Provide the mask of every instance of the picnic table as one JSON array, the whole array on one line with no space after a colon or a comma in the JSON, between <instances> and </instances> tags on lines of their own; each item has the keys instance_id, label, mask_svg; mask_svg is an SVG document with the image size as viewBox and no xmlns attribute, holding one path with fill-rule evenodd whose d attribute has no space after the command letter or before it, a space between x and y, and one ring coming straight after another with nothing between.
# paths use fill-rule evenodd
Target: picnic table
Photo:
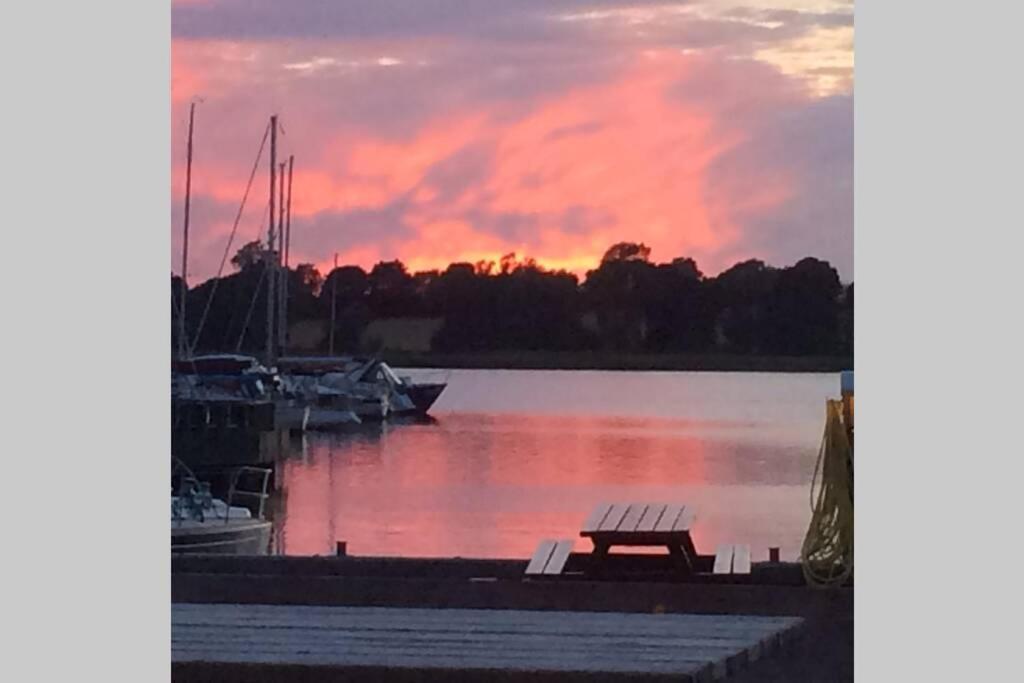
<instances>
[{"instance_id":1,"label":"picnic table","mask_svg":"<svg viewBox=\"0 0 1024 683\"><path fill-rule=\"evenodd\" d=\"M743 544L720 544L714 556L699 556L691 536L691 529L696 517L695 507L681 503L632 503L604 503L597 505L583 524L579 536L591 539L593 546L584 573L602 575L609 564L608 560L612 546L666 548L677 570L683 574L704 574L749 575L751 570L750 547ZM574 543L572 539L544 539L538 546L526 569L526 576L561 576L569 560Z\"/></svg>"},{"instance_id":2,"label":"picnic table","mask_svg":"<svg viewBox=\"0 0 1024 683\"><path fill-rule=\"evenodd\" d=\"M683 504L634 503L605 503L597 505L580 530L580 537L590 538L594 546L592 556L597 563L608 556L611 546L644 547L665 547L680 569L689 572L694 572L697 552L690 534L690 529L696 517L695 508Z\"/></svg>"}]
</instances>

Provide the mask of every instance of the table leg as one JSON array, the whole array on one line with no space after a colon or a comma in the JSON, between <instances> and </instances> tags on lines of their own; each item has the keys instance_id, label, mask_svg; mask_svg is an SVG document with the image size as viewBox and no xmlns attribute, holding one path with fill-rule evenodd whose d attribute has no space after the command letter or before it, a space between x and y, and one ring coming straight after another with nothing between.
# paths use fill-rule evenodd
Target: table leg
<instances>
[{"instance_id":1,"label":"table leg","mask_svg":"<svg viewBox=\"0 0 1024 683\"><path fill-rule=\"evenodd\" d=\"M690 557L682 545L670 545L667 546L671 557L673 558L674 562L679 569L687 573L691 573L693 569Z\"/></svg>"},{"instance_id":2,"label":"table leg","mask_svg":"<svg viewBox=\"0 0 1024 683\"><path fill-rule=\"evenodd\" d=\"M594 548L591 555L593 573L597 574L602 572L606 565L605 559L608 557L610 545L606 543L600 543L594 540Z\"/></svg>"},{"instance_id":3,"label":"table leg","mask_svg":"<svg viewBox=\"0 0 1024 683\"><path fill-rule=\"evenodd\" d=\"M698 554L692 539L687 533L683 540L683 549L686 553L689 558L696 558Z\"/></svg>"}]
</instances>

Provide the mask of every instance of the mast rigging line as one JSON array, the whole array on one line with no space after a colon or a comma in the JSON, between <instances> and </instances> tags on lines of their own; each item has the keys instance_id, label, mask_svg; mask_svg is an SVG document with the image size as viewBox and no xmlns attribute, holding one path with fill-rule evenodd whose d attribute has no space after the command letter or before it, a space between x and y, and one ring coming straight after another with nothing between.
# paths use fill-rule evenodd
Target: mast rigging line
<instances>
[{"instance_id":1,"label":"mast rigging line","mask_svg":"<svg viewBox=\"0 0 1024 683\"><path fill-rule=\"evenodd\" d=\"M269 264L266 264L262 270L245 318L236 346L236 353L240 352L250 323L252 314L259 296L258 296L269 270Z\"/></svg>"},{"instance_id":2,"label":"mast rigging line","mask_svg":"<svg viewBox=\"0 0 1024 683\"><path fill-rule=\"evenodd\" d=\"M247 328L249 324L252 313L252 309L259 294L265 274L261 273L252 296L252 301L249 307L242 330L243 337L247 332ZM269 211L269 205L265 205L263 216L257 226L256 242L260 240L267 215ZM232 331L229 324L229 329L225 332L224 347L228 348L229 339ZM234 321L234 316L231 320Z\"/></svg>"},{"instance_id":3,"label":"mast rigging line","mask_svg":"<svg viewBox=\"0 0 1024 683\"><path fill-rule=\"evenodd\" d=\"M270 130L269 123L266 128L255 160L248 181L240 206L235 218L232 228L210 295L207 299L193 342L189 347L189 356L193 355L199 340L214 297L235 236L263 153Z\"/></svg>"}]
</instances>

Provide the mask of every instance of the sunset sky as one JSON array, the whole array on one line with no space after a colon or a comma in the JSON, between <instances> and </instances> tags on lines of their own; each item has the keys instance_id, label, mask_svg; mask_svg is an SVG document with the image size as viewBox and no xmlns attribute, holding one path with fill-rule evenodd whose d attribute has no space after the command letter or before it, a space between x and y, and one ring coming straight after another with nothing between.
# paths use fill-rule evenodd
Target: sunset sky
<instances>
[{"instance_id":1,"label":"sunset sky","mask_svg":"<svg viewBox=\"0 0 1024 683\"><path fill-rule=\"evenodd\" d=\"M853 3L827 0L710 0L674 3L609 0L174 0L172 7L172 270L180 272L188 103L197 100L188 281L193 285L216 274L269 116L280 116L279 161L295 154L291 262L314 262L326 273L334 257L369 268L379 260L402 259L412 271L515 253L583 275L611 243L626 240L649 244L655 262L688 255L710 276L742 259L756 257L782 267L808 255L829 260L846 282L853 278ZM268 162L265 154L231 250L266 233Z\"/></svg>"}]
</instances>

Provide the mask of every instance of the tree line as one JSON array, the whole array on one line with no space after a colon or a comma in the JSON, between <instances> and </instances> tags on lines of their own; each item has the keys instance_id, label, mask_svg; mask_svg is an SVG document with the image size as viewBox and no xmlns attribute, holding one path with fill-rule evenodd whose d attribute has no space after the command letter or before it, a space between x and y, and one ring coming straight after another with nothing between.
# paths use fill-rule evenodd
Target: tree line
<instances>
[{"instance_id":1,"label":"tree line","mask_svg":"<svg viewBox=\"0 0 1024 683\"><path fill-rule=\"evenodd\" d=\"M508 350L679 353L719 353L796 356L853 356L853 284L843 285L834 266L812 257L780 269L755 259L740 262L713 277L706 277L692 258L679 257L665 263L654 263L645 244L622 242L609 248L596 268L587 272L582 281L571 272L547 270L531 259L508 254L496 262L452 263L445 269L410 273L400 260L380 262L368 272L356 265L340 266L324 276L310 263L287 269L289 323L331 320L331 300L335 302L335 350L350 353L373 351L362 347L363 332L372 320L384 318L436 318L444 321L431 342L437 352L475 352ZM258 241L243 246L232 260L235 272L187 290L186 329L196 351L258 352L265 348L267 263L269 254ZM172 276L172 317L180 310L181 279Z\"/></svg>"}]
</instances>

